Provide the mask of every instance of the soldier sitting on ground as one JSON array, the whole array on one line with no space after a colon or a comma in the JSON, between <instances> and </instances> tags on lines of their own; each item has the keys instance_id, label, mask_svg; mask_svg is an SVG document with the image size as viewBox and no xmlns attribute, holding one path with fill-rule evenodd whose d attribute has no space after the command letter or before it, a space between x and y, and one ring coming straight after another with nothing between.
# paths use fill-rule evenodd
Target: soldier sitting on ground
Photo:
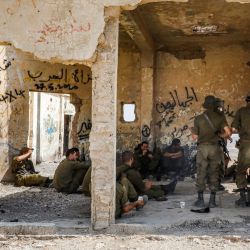
<instances>
[{"instance_id":1,"label":"soldier sitting on ground","mask_svg":"<svg viewBox=\"0 0 250 250\"><path fill-rule=\"evenodd\" d=\"M149 146L148 142L144 141L138 145L135 149L134 154L134 163L135 167L140 173L143 179L147 178L149 175L153 175L156 171L159 163L160 158L160 154L159 154L156 152L154 153L149 150Z\"/></svg>"},{"instance_id":2,"label":"soldier sitting on ground","mask_svg":"<svg viewBox=\"0 0 250 250\"><path fill-rule=\"evenodd\" d=\"M160 180L161 175L167 175L171 177L176 178L183 179L183 174L185 167L185 163L184 150L181 146L181 143L179 139L175 138L172 141L171 145L167 146L163 152L159 167L158 180Z\"/></svg>"},{"instance_id":3,"label":"soldier sitting on ground","mask_svg":"<svg viewBox=\"0 0 250 250\"><path fill-rule=\"evenodd\" d=\"M128 180L127 178L123 178L122 182L120 179L116 181L116 208L115 212L116 218L118 218L125 214L127 214L135 208L137 209L141 208L145 205L147 201L147 197L143 196L144 197L138 197L138 196L132 185ZM91 196L91 167L90 167L87 172L84 178L82 185L83 189L83 193L87 196Z\"/></svg>"},{"instance_id":4,"label":"soldier sitting on ground","mask_svg":"<svg viewBox=\"0 0 250 250\"><path fill-rule=\"evenodd\" d=\"M134 158L133 157L133 153L129 151L126 151L122 153L122 159L123 165L117 167L117 177L118 179L120 175L125 174L127 178L133 186L138 194L139 195L147 195L149 199L154 199L158 201L165 201L168 199L164 196L167 194L173 193L176 185L176 180L167 185L154 185L153 181L149 180L147 180L144 182L138 170L134 168L133 162Z\"/></svg>"},{"instance_id":5,"label":"soldier sitting on ground","mask_svg":"<svg viewBox=\"0 0 250 250\"><path fill-rule=\"evenodd\" d=\"M33 163L29 158L31 157L33 149L26 147L25 147L20 150L19 156L14 157L12 164L12 171L15 175L15 185L18 186L42 186L47 187L51 184L52 180L51 181L48 177L44 177L40 175L35 171Z\"/></svg>"},{"instance_id":6,"label":"soldier sitting on ground","mask_svg":"<svg viewBox=\"0 0 250 250\"><path fill-rule=\"evenodd\" d=\"M77 191L79 187L82 183L85 175L87 171L91 164L90 161L86 161L82 162L78 161L79 155L79 149L77 148L72 148L67 150L66 154L66 158L62 161L61 161L55 172L53 184L57 191L60 192L64 192L69 194L72 193L77 193Z\"/></svg>"}]
</instances>

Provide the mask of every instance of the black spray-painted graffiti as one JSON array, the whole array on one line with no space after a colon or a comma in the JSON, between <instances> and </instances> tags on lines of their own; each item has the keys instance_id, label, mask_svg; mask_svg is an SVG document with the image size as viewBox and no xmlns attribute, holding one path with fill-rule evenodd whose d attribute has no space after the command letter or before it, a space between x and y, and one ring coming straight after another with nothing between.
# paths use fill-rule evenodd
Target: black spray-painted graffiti
<instances>
[{"instance_id":1,"label":"black spray-painted graffiti","mask_svg":"<svg viewBox=\"0 0 250 250\"><path fill-rule=\"evenodd\" d=\"M8 69L11 65L11 61L9 61L5 59L4 58L2 65L0 67L0 71L4 71ZM13 58L12 60L14 60Z\"/></svg>"},{"instance_id":2,"label":"black spray-painted graffiti","mask_svg":"<svg viewBox=\"0 0 250 250\"><path fill-rule=\"evenodd\" d=\"M54 91L63 89L70 90L74 90L78 89L78 86L73 85L66 83L59 84L49 83L46 84L42 82L41 83L39 82L34 85L36 89L36 90L45 91Z\"/></svg>"},{"instance_id":3,"label":"black spray-painted graffiti","mask_svg":"<svg viewBox=\"0 0 250 250\"><path fill-rule=\"evenodd\" d=\"M169 127L172 122L177 118L177 114L174 111L175 107L186 108L193 104L193 102L198 102L198 100L197 96L193 87L189 88L185 86L186 99L184 100L180 100L177 90L171 91L169 93L172 100L165 103L157 103L156 106L156 110L161 116L161 120L159 120L156 124L160 129L164 124L164 126Z\"/></svg>"},{"instance_id":4,"label":"black spray-painted graffiti","mask_svg":"<svg viewBox=\"0 0 250 250\"><path fill-rule=\"evenodd\" d=\"M164 104L165 103L157 103L156 105L156 109L158 113L162 113L166 111L167 110L172 110L177 106L184 108L188 107L193 104L192 101L198 102L198 100L197 96L193 87L189 88L191 89L191 95L190 95L188 87L185 87L186 95L186 99L185 101L181 101L178 95L178 94L177 90L171 91L169 93L172 99L172 101L169 101Z\"/></svg>"},{"instance_id":5,"label":"black spray-painted graffiti","mask_svg":"<svg viewBox=\"0 0 250 250\"><path fill-rule=\"evenodd\" d=\"M79 132L77 132L78 138L80 140L88 139L89 138L89 134L92 127L92 124L90 119L88 119L86 123L85 121L83 122L82 123L80 127Z\"/></svg>"},{"instance_id":6,"label":"black spray-painted graffiti","mask_svg":"<svg viewBox=\"0 0 250 250\"><path fill-rule=\"evenodd\" d=\"M24 96L25 90L19 90L15 89L14 91L10 90L6 92L4 93L6 94L0 94L0 102L4 102L7 103L7 102L11 103L19 97L21 97L25 98L25 94Z\"/></svg>"},{"instance_id":7,"label":"black spray-painted graffiti","mask_svg":"<svg viewBox=\"0 0 250 250\"><path fill-rule=\"evenodd\" d=\"M230 105L226 105L228 106L224 109L224 114L230 117L234 117L235 115L233 110L230 110Z\"/></svg>"},{"instance_id":8,"label":"black spray-painted graffiti","mask_svg":"<svg viewBox=\"0 0 250 250\"><path fill-rule=\"evenodd\" d=\"M89 73L87 73L83 70L75 69L71 74L71 76L68 76L68 70L62 68L59 73L55 75L43 76L43 72L32 73L29 71L27 71L29 78L30 78L34 81L41 83L51 82L49 81L54 80L62 80L67 83L67 82L71 82L73 79L73 82L78 83L86 84L90 82L92 79Z\"/></svg>"},{"instance_id":9,"label":"black spray-painted graffiti","mask_svg":"<svg viewBox=\"0 0 250 250\"><path fill-rule=\"evenodd\" d=\"M168 112L167 110L161 120L156 123L156 124L160 129L164 124L167 127L169 127L172 122L174 121L177 116L177 115L173 110L169 110Z\"/></svg>"},{"instance_id":10,"label":"black spray-painted graffiti","mask_svg":"<svg viewBox=\"0 0 250 250\"><path fill-rule=\"evenodd\" d=\"M151 133L151 130L149 126L148 125L144 125L141 132L143 137L149 137Z\"/></svg>"},{"instance_id":11,"label":"black spray-painted graffiti","mask_svg":"<svg viewBox=\"0 0 250 250\"><path fill-rule=\"evenodd\" d=\"M172 132L171 130L171 134L172 138L178 138L180 139L189 128L188 125L184 125L184 126L178 129L175 127L174 128ZM187 137L191 136L191 134L185 136L187 136Z\"/></svg>"}]
</instances>

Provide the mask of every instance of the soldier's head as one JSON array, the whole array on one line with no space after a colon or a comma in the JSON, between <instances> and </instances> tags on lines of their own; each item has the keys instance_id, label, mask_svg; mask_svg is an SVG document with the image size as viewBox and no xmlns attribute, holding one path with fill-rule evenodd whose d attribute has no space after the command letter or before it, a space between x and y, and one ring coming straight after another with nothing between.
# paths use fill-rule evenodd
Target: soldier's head
<instances>
[{"instance_id":1,"label":"soldier's head","mask_svg":"<svg viewBox=\"0 0 250 250\"><path fill-rule=\"evenodd\" d=\"M140 149L143 151L147 151L149 148L149 143L147 141L143 141L140 146Z\"/></svg>"},{"instance_id":2,"label":"soldier's head","mask_svg":"<svg viewBox=\"0 0 250 250\"><path fill-rule=\"evenodd\" d=\"M245 100L246 100L247 103L250 103L250 93L248 93Z\"/></svg>"},{"instance_id":3,"label":"soldier's head","mask_svg":"<svg viewBox=\"0 0 250 250\"><path fill-rule=\"evenodd\" d=\"M179 148L181 144L180 140L178 138L174 138L172 141L171 146L175 148Z\"/></svg>"},{"instance_id":4,"label":"soldier's head","mask_svg":"<svg viewBox=\"0 0 250 250\"><path fill-rule=\"evenodd\" d=\"M206 96L204 101L203 106L205 109L214 109L215 105L215 97L213 95L209 95L207 96Z\"/></svg>"},{"instance_id":5,"label":"soldier's head","mask_svg":"<svg viewBox=\"0 0 250 250\"><path fill-rule=\"evenodd\" d=\"M215 98L215 111L221 113L225 112L224 111L224 100L223 100L219 98Z\"/></svg>"},{"instance_id":6,"label":"soldier's head","mask_svg":"<svg viewBox=\"0 0 250 250\"><path fill-rule=\"evenodd\" d=\"M125 164L129 164L127 165L132 166L134 159L133 153L130 151L124 151L122 154L122 162Z\"/></svg>"},{"instance_id":7,"label":"soldier's head","mask_svg":"<svg viewBox=\"0 0 250 250\"><path fill-rule=\"evenodd\" d=\"M72 160L73 160L73 161L78 159L79 157L79 149L77 148L70 148L72 149L68 149L66 152L66 155L67 159Z\"/></svg>"}]
</instances>

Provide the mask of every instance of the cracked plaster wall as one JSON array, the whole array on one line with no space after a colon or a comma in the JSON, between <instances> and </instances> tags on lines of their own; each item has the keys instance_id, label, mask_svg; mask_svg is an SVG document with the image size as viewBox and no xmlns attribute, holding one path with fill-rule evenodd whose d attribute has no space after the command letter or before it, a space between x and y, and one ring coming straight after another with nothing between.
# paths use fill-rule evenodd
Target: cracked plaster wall
<instances>
[{"instance_id":1,"label":"cracked plaster wall","mask_svg":"<svg viewBox=\"0 0 250 250\"><path fill-rule=\"evenodd\" d=\"M50 93L64 93L72 95L80 103L77 115L74 121L74 127L71 140L73 146L83 146L88 143L90 130L81 124L91 124L91 94L92 78L90 68L82 65L76 65L68 66L61 64L52 64L35 60L32 56L16 50L10 46L0 46L0 65L2 69L0 71L0 102L2 115L0 121L1 130L0 139L1 152L4 152L0 166L1 179L5 176L8 180L9 176L8 168L13 155L17 154L19 149L28 144L29 120L29 90L36 91L40 91ZM72 102L75 103L74 99Z\"/></svg>"},{"instance_id":2,"label":"cracked plaster wall","mask_svg":"<svg viewBox=\"0 0 250 250\"><path fill-rule=\"evenodd\" d=\"M238 108L245 104L245 97L249 90L250 69L248 64L250 57L250 49L235 45L225 47L219 47L215 46L205 47L206 55L205 59L183 60L177 59L174 55L166 53L157 53L157 60L155 103L154 111L155 117L156 138L159 146L163 147L166 144L170 143L173 137L181 138L182 144L191 144L190 129L193 125L193 117L202 111L201 107L205 96L211 94L225 100L226 116L230 124L234 115Z\"/></svg>"}]
</instances>

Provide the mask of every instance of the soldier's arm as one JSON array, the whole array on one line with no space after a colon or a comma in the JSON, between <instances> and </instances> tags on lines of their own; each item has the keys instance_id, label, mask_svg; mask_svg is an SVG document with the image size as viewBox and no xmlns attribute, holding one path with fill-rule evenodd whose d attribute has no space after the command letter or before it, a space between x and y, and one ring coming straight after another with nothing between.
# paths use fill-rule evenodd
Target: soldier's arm
<instances>
[{"instance_id":1,"label":"soldier's arm","mask_svg":"<svg viewBox=\"0 0 250 250\"><path fill-rule=\"evenodd\" d=\"M82 162L75 161L72 165L73 169L85 169L90 167L91 166L91 162L90 161L86 161Z\"/></svg>"},{"instance_id":2,"label":"soldier's arm","mask_svg":"<svg viewBox=\"0 0 250 250\"><path fill-rule=\"evenodd\" d=\"M231 125L232 129L233 134L234 133L239 131L237 130L239 130L241 121L240 116L240 111L239 109L236 113L236 114L233 121Z\"/></svg>"},{"instance_id":3,"label":"soldier's arm","mask_svg":"<svg viewBox=\"0 0 250 250\"><path fill-rule=\"evenodd\" d=\"M20 161L27 159L32 153L32 152L31 148L28 152L22 155L16 157L15 160Z\"/></svg>"},{"instance_id":4,"label":"soldier's arm","mask_svg":"<svg viewBox=\"0 0 250 250\"><path fill-rule=\"evenodd\" d=\"M198 138L199 130L199 128L197 122L197 120L195 117L194 123L194 127L191 128L192 138L195 142Z\"/></svg>"}]
</instances>

